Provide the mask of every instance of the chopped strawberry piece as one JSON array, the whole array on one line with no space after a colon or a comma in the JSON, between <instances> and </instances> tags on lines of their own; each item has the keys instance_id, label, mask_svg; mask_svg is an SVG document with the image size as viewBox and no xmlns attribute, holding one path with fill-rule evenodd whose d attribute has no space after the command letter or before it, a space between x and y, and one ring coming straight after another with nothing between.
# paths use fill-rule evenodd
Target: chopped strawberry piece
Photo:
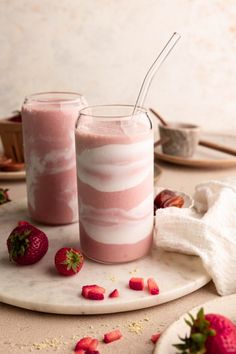
<instances>
[{"instance_id":1,"label":"chopped strawberry piece","mask_svg":"<svg viewBox=\"0 0 236 354\"><path fill-rule=\"evenodd\" d=\"M111 298L119 297L119 291L116 289L114 289L109 295L110 299Z\"/></svg>"},{"instance_id":2,"label":"chopped strawberry piece","mask_svg":"<svg viewBox=\"0 0 236 354\"><path fill-rule=\"evenodd\" d=\"M89 349L90 344L92 343L93 339L92 337L84 337L80 339L77 343L74 350L75 350L75 352L79 350L85 350Z\"/></svg>"},{"instance_id":3,"label":"chopped strawberry piece","mask_svg":"<svg viewBox=\"0 0 236 354\"><path fill-rule=\"evenodd\" d=\"M154 344L159 340L161 333L155 333L157 334L153 334L151 337L151 340Z\"/></svg>"},{"instance_id":4,"label":"chopped strawberry piece","mask_svg":"<svg viewBox=\"0 0 236 354\"><path fill-rule=\"evenodd\" d=\"M144 289L144 279L142 278L138 278L132 277L129 281L129 285L130 289L139 291Z\"/></svg>"},{"instance_id":5,"label":"chopped strawberry piece","mask_svg":"<svg viewBox=\"0 0 236 354\"><path fill-rule=\"evenodd\" d=\"M87 298L91 300L103 300L104 298L104 294L99 292L96 291L98 290L91 290L88 292L88 296Z\"/></svg>"},{"instance_id":6,"label":"chopped strawberry piece","mask_svg":"<svg viewBox=\"0 0 236 354\"><path fill-rule=\"evenodd\" d=\"M104 297L105 289L97 285L86 285L82 287L82 296L88 299L89 297L91 300L91 297L95 297L97 296L101 298L99 299L103 299ZM100 294L101 295L96 295L96 294ZM102 294L103 296L103 297L101 296ZM89 294L90 292L90 296Z\"/></svg>"},{"instance_id":7,"label":"chopped strawberry piece","mask_svg":"<svg viewBox=\"0 0 236 354\"><path fill-rule=\"evenodd\" d=\"M97 348L99 343L97 339L92 339L92 341L89 345L88 350L92 352L96 351Z\"/></svg>"},{"instance_id":8,"label":"chopped strawberry piece","mask_svg":"<svg viewBox=\"0 0 236 354\"><path fill-rule=\"evenodd\" d=\"M153 295L158 295L159 293L159 288L156 282L153 278L149 278L147 281L148 289L150 294Z\"/></svg>"},{"instance_id":9,"label":"chopped strawberry piece","mask_svg":"<svg viewBox=\"0 0 236 354\"><path fill-rule=\"evenodd\" d=\"M117 329L117 330L112 331L105 334L104 335L104 342L106 343L110 343L114 341L118 340L123 337L122 336L122 335L120 331L120 330Z\"/></svg>"}]
</instances>

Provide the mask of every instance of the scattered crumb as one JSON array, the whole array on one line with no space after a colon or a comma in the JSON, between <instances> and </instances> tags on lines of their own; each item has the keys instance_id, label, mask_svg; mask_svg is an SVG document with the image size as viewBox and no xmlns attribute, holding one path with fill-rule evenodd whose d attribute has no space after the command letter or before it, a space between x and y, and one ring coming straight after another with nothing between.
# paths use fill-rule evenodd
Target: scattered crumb
<instances>
[{"instance_id":1,"label":"scattered crumb","mask_svg":"<svg viewBox=\"0 0 236 354\"><path fill-rule=\"evenodd\" d=\"M137 268L132 269L134 270L129 271L129 274L135 274L140 270Z\"/></svg>"},{"instance_id":2,"label":"scattered crumb","mask_svg":"<svg viewBox=\"0 0 236 354\"><path fill-rule=\"evenodd\" d=\"M128 328L129 332L135 333L137 334L141 334L143 329L142 325L141 325L140 321L138 322L133 322L129 324L128 323Z\"/></svg>"},{"instance_id":3,"label":"scattered crumb","mask_svg":"<svg viewBox=\"0 0 236 354\"><path fill-rule=\"evenodd\" d=\"M53 348L55 350L60 349L63 344L62 337L58 338L50 338L52 339L47 338L44 340L38 343L33 343L31 346L31 350L36 350L49 349Z\"/></svg>"},{"instance_id":4,"label":"scattered crumb","mask_svg":"<svg viewBox=\"0 0 236 354\"><path fill-rule=\"evenodd\" d=\"M23 350L28 349L28 351L32 352L36 350L39 351L39 350L48 349L53 349L54 351L61 348L63 344L62 339L61 341L62 336L59 338L53 338L51 339L47 338L40 342L31 344L17 343L12 343L8 341L6 343L6 341L3 343L14 349ZM66 345L68 345L68 342L66 342Z\"/></svg>"},{"instance_id":5,"label":"scattered crumb","mask_svg":"<svg viewBox=\"0 0 236 354\"><path fill-rule=\"evenodd\" d=\"M116 282L117 280L116 276L112 274L108 274L107 277L107 279L113 282Z\"/></svg>"}]
</instances>

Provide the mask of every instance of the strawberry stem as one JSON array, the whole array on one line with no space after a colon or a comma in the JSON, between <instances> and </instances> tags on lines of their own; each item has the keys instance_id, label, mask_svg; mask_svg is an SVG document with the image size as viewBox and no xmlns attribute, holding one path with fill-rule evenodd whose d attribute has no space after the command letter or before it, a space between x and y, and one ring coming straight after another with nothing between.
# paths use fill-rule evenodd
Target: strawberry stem
<instances>
[{"instance_id":1,"label":"strawberry stem","mask_svg":"<svg viewBox=\"0 0 236 354\"><path fill-rule=\"evenodd\" d=\"M11 235L9 239L10 245L9 257L11 262L13 262L16 258L20 256L24 256L24 255L26 251L29 246L29 242L30 242L28 238L31 232L31 230L27 230L21 233L15 232Z\"/></svg>"},{"instance_id":2,"label":"strawberry stem","mask_svg":"<svg viewBox=\"0 0 236 354\"><path fill-rule=\"evenodd\" d=\"M6 203L10 201L8 193L8 189L6 189L0 188L0 205Z\"/></svg>"},{"instance_id":3,"label":"strawberry stem","mask_svg":"<svg viewBox=\"0 0 236 354\"><path fill-rule=\"evenodd\" d=\"M72 249L71 249L66 252L66 260L61 263L67 265L67 270L73 269L72 270L76 273L77 271L77 267L81 264L82 260L82 257L79 253Z\"/></svg>"},{"instance_id":4,"label":"strawberry stem","mask_svg":"<svg viewBox=\"0 0 236 354\"><path fill-rule=\"evenodd\" d=\"M206 349L205 345L206 341L209 336L216 336L216 331L210 328L210 322L206 320L203 307L198 312L196 319L189 313L189 319L185 319L185 323L190 327L190 332L189 336L187 335L183 338L179 337L182 343L172 345L181 352L178 354L206 354Z\"/></svg>"}]
</instances>

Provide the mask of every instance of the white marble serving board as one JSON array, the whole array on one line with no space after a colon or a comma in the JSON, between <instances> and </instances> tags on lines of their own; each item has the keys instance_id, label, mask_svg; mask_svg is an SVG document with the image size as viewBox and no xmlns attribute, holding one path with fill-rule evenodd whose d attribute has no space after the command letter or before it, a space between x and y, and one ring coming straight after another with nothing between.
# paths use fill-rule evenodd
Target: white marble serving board
<instances>
[{"instance_id":1,"label":"white marble serving board","mask_svg":"<svg viewBox=\"0 0 236 354\"><path fill-rule=\"evenodd\" d=\"M134 310L158 305L183 296L196 290L206 284L210 279L203 268L199 258L154 250L148 257L129 263L117 265L104 265L86 259L81 272L71 277L65 277L58 275L54 267L54 256L57 250L62 247L79 247L78 224L54 227L40 225L41 229L49 236L49 250L41 261L31 266L18 266L9 262L6 244L6 239L19 220L29 220L26 207L26 200L16 201L0 206L1 233L0 242L0 301L9 304L32 310L60 314L103 314ZM160 294L156 296L150 295L147 290L143 291L133 291L128 288L128 281L133 275L146 278L154 277L160 286ZM106 295L104 300L100 301L85 300L81 295L81 287L87 284L97 284L106 288ZM120 291L120 297L111 299L107 296L115 287Z\"/></svg>"}]
</instances>

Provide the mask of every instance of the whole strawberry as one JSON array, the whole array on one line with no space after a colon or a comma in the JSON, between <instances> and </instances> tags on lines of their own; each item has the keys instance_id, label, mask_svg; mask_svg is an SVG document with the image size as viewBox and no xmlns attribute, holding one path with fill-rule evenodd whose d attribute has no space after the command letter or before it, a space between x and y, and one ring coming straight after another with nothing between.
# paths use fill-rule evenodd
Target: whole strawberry
<instances>
[{"instance_id":1,"label":"whole strawberry","mask_svg":"<svg viewBox=\"0 0 236 354\"><path fill-rule=\"evenodd\" d=\"M74 275L75 274L79 272L82 267L84 262L84 258L82 254L78 249L65 247L58 250L55 256L55 266L58 272L63 275L68 276Z\"/></svg>"},{"instance_id":2,"label":"whole strawberry","mask_svg":"<svg viewBox=\"0 0 236 354\"><path fill-rule=\"evenodd\" d=\"M6 189L0 188L0 205L6 203L10 201L8 193L8 189Z\"/></svg>"},{"instance_id":3,"label":"whole strawberry","mask_svg":"<svg viewBox=\"0 0 236 354\"><path fill-rule=\"evenodd\" d=\"M204 311L202 307L197 315L195 320L192 315L189 315L191 320L184 320L189 325L191 329L189 337L185 335L185 338L180 338L183 343L175 345L174 344L175 348L179 349L181 354L236 354L236 327L233 322L229 319L221 315L217 314L208 314L204 315Z\"/></svg>"},{"instance_id":4,"label":"whole strawberry","mask_svg":"<svg viewBox=\"0 0 236 354\"><path fill-rule=\"evenodd\" d=\"M14 262L21 265L28 265L33 264L39 261L46 253L48 249L48 239L46 235L40 230L34 226L29 223L24 221L25 222L19 222L18 226L12 231L7 240L7 244L9 255L10 261Z\"/></svg>"}]
</instances>

